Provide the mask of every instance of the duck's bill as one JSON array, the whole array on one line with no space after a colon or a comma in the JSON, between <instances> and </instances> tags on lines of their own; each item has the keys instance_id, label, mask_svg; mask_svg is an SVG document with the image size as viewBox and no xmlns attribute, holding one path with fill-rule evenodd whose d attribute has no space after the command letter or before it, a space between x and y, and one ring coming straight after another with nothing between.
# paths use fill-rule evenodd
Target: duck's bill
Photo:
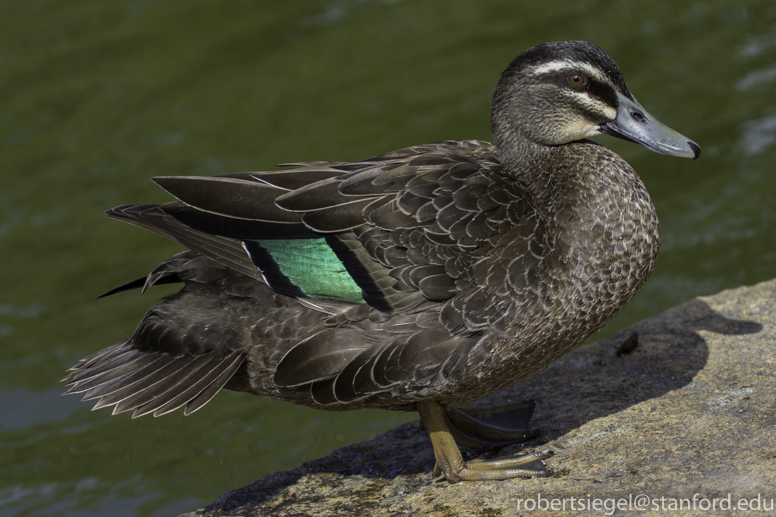
<instances>
[{"instance_id":1,"label":"duck's bill","mask_svg":"<svg viewBox=\"0 0 776 517\"><path fill-rule=\"evenodd\" d=\"M666 155L696 159L700 156L701 151L699 146L691 140L661 123L647 112L636 100L617 93L619 106L615 120L602 124L600 129L603 133L639 144L654 152Z\"/></svg>"}]
</instances>

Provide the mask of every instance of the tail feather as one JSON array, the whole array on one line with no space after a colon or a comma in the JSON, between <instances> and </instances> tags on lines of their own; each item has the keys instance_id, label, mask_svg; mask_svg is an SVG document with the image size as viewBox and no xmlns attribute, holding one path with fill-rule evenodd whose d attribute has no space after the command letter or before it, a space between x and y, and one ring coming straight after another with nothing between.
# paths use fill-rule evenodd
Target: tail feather
<instances>
[{"instance_id":1,"label":"tail feather","mask_svg":"<svg viewBox=\"0 0 776 517\"><path fill-rule=\"evenodd\" d=\"M68 369L66 375L60 382L66 381L77 374L84 369L90 367L97 362L102 360L106 362L117 355L125 352L124 346L126 342L124 341L105 348L94 353L78 361L75 365Z\"/></svg>"},{"instance_id":2,"label":"tail feather","mask_svg":"<svg viewBox=\"0 0 776 517\"><path fill-rule=\"evenodd\" d=\"M196 376L190 376L186 382L182 382L150 402L137 408L133 417L134 418L153 412L155 417L161 416L177 409L184 405L194 401L214 383L217 387L216 392L232 377L244 360L246 353L237 351L220 360L213 360L199 370ZM201 407L213 397L216 393L208 393L209 398L199 399L195 408L191 410L187 409L183 415L187 415Z\"/></svg>"},{"instance_id":3,"label":"tail feather","mask_svg":"<svg viewBox=\"0 0 776 517\"><path fill-rule=\"evenodd\" d=\"M102 371L92 375L90 371L82 378L72 382L72 387L66 392L67 394L84 392L130 374L140 369L144 368L155 361L155 357L146 355L134 354L130 353L116 359L109 364L96 366Z\"/></svg>"},{"instance_id":4,"label":"tail feather","mask_svg":"<svg viewBox=\"0 0 776 517\"><path fill-rule=\"evenodd\" d=\"M205 365L212 360L209 356L203 355L198 357L187 357L181 358L170 364L168 368L175 368L175 371L158 372L148 378L148 382L144 381L146 388L135 390L133 394L124 398L117 403L114 414L138 408L163 395L176 386L185 382Z\"/></svg>"},{"instance_id":5,"label":"tail feather","mask_svg":"<svg viewBox=\"0 0 776 517\"><path fill-rule=\"evenodd\" d=\"M224 387L244 361L245 356L241 355L235 354L234 360L216 378L213 382L194 398L187 403L184 415L188 415L198 410L205 405Z\"/></svg>"},{"instance_id":6,"label":"tail feather","mask_svg":"<svg viewBox=\"0 0 776 517\"><path fill-rule=\"evenodd\" d=\"M158 381L160 376L170 373L169 366L175 363L175 358L167 355L153 354L150 363L144 366L111 381L95 387L86 392L82 400L100 399L95 409L107 406L122 400L131 394L135 393Z\"/></svg>"},{"instance_id":7,"label":"tail feather","mask_svg":"<svg viewBox=\"0 0 776 517\"><path fill-rule=\"evenodd\" d=\"M133 348L129 340L105 349L82 360L71 369L70 375L74 375L66 394L86 392L81 400L99 399L93 409L114 406L113 415L135 409L134 418L153 412L155 416L160 416L186 405L185 416L200 409L220 391L243 363L247 354L243 350L234 351L223 357L215 357L211 354L175 356L157 352L147 352Z\"/></svg>"}]
</instances>

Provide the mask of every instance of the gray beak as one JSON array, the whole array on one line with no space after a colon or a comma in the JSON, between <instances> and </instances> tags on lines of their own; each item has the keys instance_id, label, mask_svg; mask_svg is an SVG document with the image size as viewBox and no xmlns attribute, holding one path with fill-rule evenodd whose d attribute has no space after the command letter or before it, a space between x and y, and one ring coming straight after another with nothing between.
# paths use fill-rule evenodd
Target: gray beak
<instances>
[{"instance_id":1,"label":"gray beak","mask_svg":"<svg viewBox=\"0 0 776 517\"><path fill-rule=\"evenodd\" d=\"M618 92L618 108L615 120L602 124L601 131L606 134L639 144L656 153L673 156L697 159L700 155L701 151L698 145L684 136L661 123L647 112L635 99L631 99Z\"/></svg>"}]
</instances>

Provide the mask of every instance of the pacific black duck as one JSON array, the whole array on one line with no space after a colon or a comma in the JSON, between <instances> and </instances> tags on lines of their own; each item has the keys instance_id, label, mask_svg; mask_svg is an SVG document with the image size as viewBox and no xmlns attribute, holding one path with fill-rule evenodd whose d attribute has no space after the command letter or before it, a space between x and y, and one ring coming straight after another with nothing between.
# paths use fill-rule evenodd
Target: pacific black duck
<instances>
[{"instance_id":1,"label":"pacific black duck","mask_svg":"<svg viewBox=\"0 0 776 517\"><path fill-rule=\"evenodd\" d=\"M433 443L438 468L449 481L498 479L541 474L533 456L465 463L452 436L464 443L505 443L527 435L520 422L511 429L495 415L454 409L504 388L574 349L606 324L630 301L652 272L659 248L658 220L646 188L633 169L614 152L585 138L606 132L666 155L698 158L699 146L652 118L631 95L613 58L591 43L574 41L542 44L520 54L503 73L492 100L493 144L470 139L414 146L353 163L319 162L288 164L280 171L233 174L219 177L161 177L154 180L178 200L161 205L124 205L106 214L160 234L186 247L146 276L111 292L181 281L182 290L148 312L130 338L87 357L72 368L69 393L86 392L84 400L100 398L95 408L114 405L113 414L134 409L134 416L163 415L185 405L187 415L203 406L223 387L328 410L371 408L418 411ZM530 417L531 405L506 408L520 420Z\"/></svg>"}]
</instances>

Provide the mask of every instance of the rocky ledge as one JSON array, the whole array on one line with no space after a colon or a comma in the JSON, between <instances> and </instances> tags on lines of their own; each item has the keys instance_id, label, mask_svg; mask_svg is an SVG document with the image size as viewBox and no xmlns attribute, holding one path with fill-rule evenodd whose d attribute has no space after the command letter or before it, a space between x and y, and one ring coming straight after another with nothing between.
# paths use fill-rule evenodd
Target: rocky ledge
<instances>
[{"instance_id":1,"label":"rocky ledge","mask_svg":"<svg viewBox=\"0 0 776 517\"><path fill-rule=\"evenodd\" d=\"M549 513L644 515L643 510L673 510L674 515L724 515L737 510L772 511L776 494L776 279L751 287L744 287L693 300L571 353L544 370L482 401L478 405L494 405L529 399L538 401L532 425L542 433L532 440L502 449L499 454L552 450L555 455L545 461L551 477L452 484L432 481L433 452L427 434L412 422L289 471L274 474L226 494L211 505L190 513L186 517L280 515L373 515L486 516ZM467 450L469 458L479 451Z\"/></svg>"}]
</instances>

